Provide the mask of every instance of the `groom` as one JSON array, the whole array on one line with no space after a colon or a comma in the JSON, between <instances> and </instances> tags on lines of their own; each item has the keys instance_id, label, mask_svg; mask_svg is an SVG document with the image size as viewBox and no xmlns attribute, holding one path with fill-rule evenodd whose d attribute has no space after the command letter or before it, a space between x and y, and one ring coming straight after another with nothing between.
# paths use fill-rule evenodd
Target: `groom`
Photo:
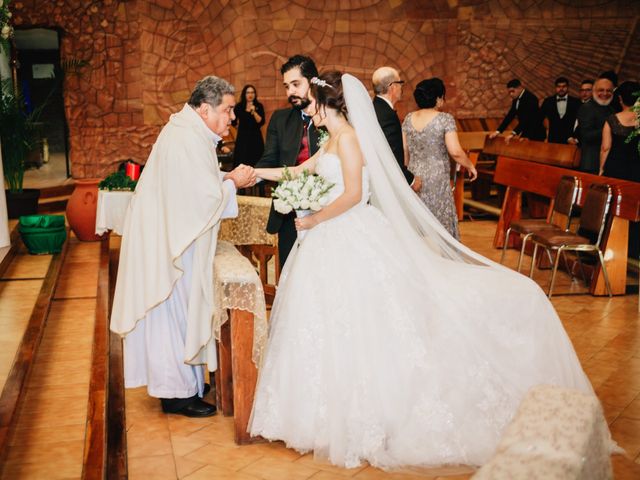
<instances>
[{"instance_id":1,"label":"groom","mask_svg":"<svg viewBox=\"0 0 640 480\"><path fill-rule=\"evenodd\" d=\"M311 121L311 115L307 115L304 110L310 103L308 96L311 78L319 76L314 62L310 57L299 55L294 55L280 68L285 89L291 108L277 110L272 116L267 129L266 143L263 155L255 166L257 168L292 167L303 163L318 151L319 134ZM296 213L291 213L286 215L276 212L272 204L267 226L267 231L272 234L278 234L278 241L280 268L284 264L296 240L297 234L294 223Z\"/></svg>"}]
</instances>

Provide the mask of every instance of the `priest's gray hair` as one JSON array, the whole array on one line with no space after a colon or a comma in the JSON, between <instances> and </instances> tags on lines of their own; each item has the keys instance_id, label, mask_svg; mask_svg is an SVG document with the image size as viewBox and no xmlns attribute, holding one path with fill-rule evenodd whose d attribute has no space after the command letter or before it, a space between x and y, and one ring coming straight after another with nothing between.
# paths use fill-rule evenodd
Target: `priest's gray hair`
<instances>
[{"instance_id":1,"label":"priest's gray hair","mask_svg":"<svg viewBox=\"0 0 640 480\"><path fill-rule=\"evenodd\" d=\"M221 78L214 76L206 76L197 82L195 87L189 99L188 104L194 108L198 108L202 103L206 103L214 107L216 107L222 103L224 95L235 95L235 88L227 81Z\"/></svg>"}]
</instances>

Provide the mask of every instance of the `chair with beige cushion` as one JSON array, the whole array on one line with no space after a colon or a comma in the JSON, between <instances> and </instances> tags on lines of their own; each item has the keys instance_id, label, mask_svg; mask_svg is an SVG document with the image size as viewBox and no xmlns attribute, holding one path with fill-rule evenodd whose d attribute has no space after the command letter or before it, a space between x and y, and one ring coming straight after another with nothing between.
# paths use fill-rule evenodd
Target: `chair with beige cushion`
<instances>
[{"instance_id":1,"label":"chair with beige cushion","mask_svg":"<svg viewBox=\"0 0 640 480\"><path fill-rule=\"evenodd\" d=\"M500 263L503 263L508 245L511 233L515 233L522 236L522 243L516 271L520 272L526 245L527 242L532 235L540 231L558 228L568 231L570 227L573 208L578 198L581 187L581 182L576 176L566 176L561 177L551 209L551 213L548 219L525 219L512 222L507 230Z\"/></svg>"},{"instance_id":2,"label":"chair with beige cushion","mask_svg":"<svg viewBox=\"0 0 640 480\"><path fill-rule=\"evenodd\" d=\"M587 193L582 209L577 233L568 232L558 227L537 232L533 234L530 238L534 245L530 275L532 279L539 247L556 252L548 294L549 298L551 298L560 258L568 251L576 251L578 263L580 260L580 252L596 253L603 274L608 294L612 297L612 292L601 248L612 198L612 190L610 186L605 184L591 184Z\"/></svg>"}]
</instances>

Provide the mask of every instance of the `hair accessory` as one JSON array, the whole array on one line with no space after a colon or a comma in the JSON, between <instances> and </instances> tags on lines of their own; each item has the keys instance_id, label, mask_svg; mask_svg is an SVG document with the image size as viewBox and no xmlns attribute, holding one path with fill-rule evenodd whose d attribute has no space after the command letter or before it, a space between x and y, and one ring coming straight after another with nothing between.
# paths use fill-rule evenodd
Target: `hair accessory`
<instances>
[{"instance_id":1,"label":"hair accessory","mask_svg":"<svg viewBox=\"0 0 640 480\"><path fill-rule=\"evenodd\" d=\"M310 83L315 84L321 87L329 87L334 88L325 81L317 77L313 77L312 79L311 77Z\"/></svg>"}]
</instances>

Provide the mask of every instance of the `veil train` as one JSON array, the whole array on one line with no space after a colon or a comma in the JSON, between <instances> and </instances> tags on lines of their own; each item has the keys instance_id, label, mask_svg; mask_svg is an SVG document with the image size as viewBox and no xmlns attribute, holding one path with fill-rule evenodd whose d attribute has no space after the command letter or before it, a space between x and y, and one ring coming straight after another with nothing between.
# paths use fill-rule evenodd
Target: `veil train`
<instances>
[{"instance_id":1,"label":"veil train","mask_svg":"<svg viewBox=\"0 0 640 480\"><path fill-rule=\"evenodd\" d=\"M453 238L407 184L394 156L378 123L370 97L364 85L353 75L343 74L342 79L343 90L348 112L349 120L356 132L365 160L370 172L371 204L383 212L409 250L417 255L421 252L427 252L432 259L433 255L458 262L480 265L507 271L508 269L476 253Z\"/></svg>"}]
</instances>

